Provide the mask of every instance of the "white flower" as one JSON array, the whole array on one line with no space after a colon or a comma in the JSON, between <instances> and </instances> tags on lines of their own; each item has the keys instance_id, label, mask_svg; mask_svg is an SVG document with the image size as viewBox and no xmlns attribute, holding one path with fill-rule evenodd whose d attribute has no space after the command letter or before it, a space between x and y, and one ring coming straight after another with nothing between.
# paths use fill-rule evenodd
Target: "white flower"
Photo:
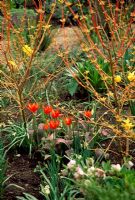
<instances>
[{"instance_id":1,"label":"white flower","mask_svg":"<svg viewBox=\"0 0 135 200\"><path fill-rule=\"evenodd\" d=\"M75 179L78 179L80 177L78 173L76 171L74 174Z\"/></svg>"},{"instance_id":2,"label":"white flower","mask_svg":"<svg viewBox=\"0 0 135 200\"><path fill-rule=\"evenodd\" d=\"M68 170L69 169L71 169L76 165L76 161L74 160L70 160L70 161L67 165Z\"/></svg>"},{"instance_id":3,"label":"white flower","mask_svg":"<svg viewBox=\"0 0 135 200\"><path fill-rule=\"evenodd\" d=\"M91 183L91 181L87 179L84 181L84 185L87 186L89 186Z\"/></svg>"},{"instance_id":4,"label":"white flower","mask_svg":"<svg viewBox=\"0 0 135 200\"><path fill-rule=\"evenodd\" d=\"M91 166L93 167L88 168L87 173L89 174L87 175L91 175L90 176L94 174L95 170L95 167Z\"/></svg>"},{"instance_id":5,"label":"white flower","mask_svg":"<svg viewBox=\"0 0 135 200\"><path fill-rule=\"evenodd\" d=\"M125 164L126 167L130 169L131 168L135 165L134 164L132 161L127 161L129 162Z\"/></svg>"},{"instance_id":6,"label":"white flower","mask_svg":"<svg viewBox=\"0 0 135 200\"><path fill-rule=\"evenodd\" d=\"M82 171L81 167L78 166L76 169L76 172L81 176L85 175L84 174L83 169Z\"/></svg>"},{"instance_id":7,"label":"white flower","mask_svg":"<svg viewBox=\"0 0 135 200\"><path fill-rule=\"evenodd\" d=\"M74 177L77 179L82 177L82 175L83 177L85 173L83 171L79 165L76 169L76 172L74 173Z\"/></svg>"},{"instance_id":8,"label":"white flower","mask_svg":"<svg viewBox=\"0 0 135 200\"><path fill-rule=\"evenodd\" d=\"M96 173L94 174L98 177L100 177L105 178L105 174L104 170L100 169L101 168L96 168Z\"/></svg>"},{"instance_id":9,"label":"white flower","mask_svg":"<svg viewBox=\"0 0 135 200\"><path fill-rule=\"evenodd\" d=\"M46 187L42 187L42 193L46 195L49 195L50 193L50 189L49 185L44 186Z\"/></svg>"},{"instance_id":10,"label":"white flower","mask_svg":"<svg viewBox=\"0 0 135 200\"><path fill-rule=\"evenodd\" d=\"M87 165L92 166L94 165L94 159L92 158L88 158L86 161Z\"/></svg>"},{"instance_id":11,"label":"white flower","mask_svg":"<svg viewBox=\"0 0 135 200\"><path fill-rule=\"evenodd\" d=\"M112 164L111 166L112 170L120 172L118 171L121 171L121 168L120 164Z\"/></svg>"},{"instance_id":12,"label":"white flower","mask_svg":"<svg viewBox=\"0 0 135 200\"><path fill-rule=\"evenodd\" d=\"M63 169L62 171L61 169L61 173L63 176L67 176L68 174L68 170Z\"/></svg>"}]
</instances>

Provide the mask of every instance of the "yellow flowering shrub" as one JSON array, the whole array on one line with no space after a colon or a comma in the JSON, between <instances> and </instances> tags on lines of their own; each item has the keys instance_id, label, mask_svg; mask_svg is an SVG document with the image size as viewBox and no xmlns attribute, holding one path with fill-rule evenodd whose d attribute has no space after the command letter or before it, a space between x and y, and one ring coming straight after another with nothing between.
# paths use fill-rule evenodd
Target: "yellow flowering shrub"
<instances>
[{"instance_id":1,"label":"yellow flowering shrub","mask_svg":"<svg viewBox=\"0 0 135 200\"><path fill-rule=\"evenodd\" d=\"M28 56L30 57L32 55L33 51L28 45L24 45L22 48L23 52Z\"/></svg>"},{"instance_id":2,"label":"yellow flowering shrub","mask_svg":"<svg viewBox=\"0 0 135 200\"><path fill-rule=\"evenodd\" d=\"M120 75L118 75L114 77L114 79L116 83L120 83L122 79Z\"/></svg>"}]
</instances>

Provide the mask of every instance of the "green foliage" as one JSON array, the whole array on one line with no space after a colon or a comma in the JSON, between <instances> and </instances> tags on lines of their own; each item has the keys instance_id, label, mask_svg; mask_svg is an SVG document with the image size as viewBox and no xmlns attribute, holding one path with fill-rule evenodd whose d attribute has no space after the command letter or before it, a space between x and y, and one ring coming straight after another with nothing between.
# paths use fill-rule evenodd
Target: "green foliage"
<instances>
[{"instance_id":1,"label":"green foliage","mask_svg":"<svg viewBox=\"0 0 135 200\"><path fill-rule=\"evenodd\" d=\"M96 140L94 141L92 140L90 144L90 146L89 144L87 149L84 145L85 144L85 140L81 139L79 136L78 134L78 136L74 136L73 139L73 148L74 154L75 154L82 157L83 160L86 160L87 158L92 156L93 154L93 152L89 149L92 148L90 149L94 148L97 141Z\"/></svg>"},{"instance_id":2,"label":"green foliage","mask_svg":"<svg viewBox=\"0 0 135 200\"><path fill-rule=\"evenodd\" d=\"M96 91L100 93L100 92L104 92L106 89L104 82L101 77L101 76L97 70L95 66L96 65L93 65L91 61L87 60L85 62L85 59L83 63L78 63L79 72L81 73L79 75L80 77L82 73L84 75L85 72L88 72L88 77L90 82ZM106 64L102 58L99 58L98 61L98 63L103 71L108 74L110 74L110 66L107 62Z\"/></svg>"},{"instance_id":3,"label":"green foliage","mask_svg":"<svg viewBox=\"0 0 135 200\"><path fill-rule=\"evenodd\" d=\"M21 23L22 27L24 25L26 28L28 25L28 23L32 26L36 25L37 19L37 14L33 11L35 10L29 9L20 9L22 8L18 9L13 9L15 8L11 9L10 14L11 12L12 22L16 28L19 28ZM21 22L22 18L24 22L23 23Z\"/></svg>"},{"instance_id":4,"label":"green foliage","mask_svg":"<svg viewBox=\"0 0 135 200\"><path fill-rule=\"evenodd\" d=\"M129 69L131 66L131 70L135 65L135 62L133 58L134 58L134 52L132 48L128 49L127 50L125 53L123 60L123 71L126 73ZM133 100L129 100L129 104L132 115L135 116L135 101Z\"/></svg>"},{"instance_id":5,"label":"green foliage","mask_svg":"<svg viewBox=\"0 0 135 200\"><path fill-rule=\"evenodd\" d=\"M51 39L51 34L47 33L44 35L44 38L40 46L39 51L45 51L47 49L51 42L52 38ZM42 32L42 34L43 34L43 33ZM41 34L41 36L42 36L42 35Z\"/></svg>"},{"instance_id":6,"label":"green foliage","mask_svg":"<svg viewBox=\"0 0 135 200\"><path fill-rule=\"evenodd\" d=\"M45 85L45 84L43 85L44 80L46 80L48 76L48 75L57 73L58 66L60 69L61 65L60 67L61 62L60 58L53 54L52 56L51 53L47 52L43 55L39 53L37 53L36 59L35 59L31 68L30 75L29 79L26 86L25 85L24 94L27 98L29 98L28 94L32 87L33 89L33 99L35 102L35 98L37 102L44 100L46 97L46 89L48 89L49 91L49 96L51 92L50 90L52 90L50 89L53 84L53 80L52 82L49 83L51 84ZM23 77L23 72L22 75ZM42 88L41 86L42 84Z\"/></svg>"},{"instance_id":7,"label":"green foliage","mask_svg":"<svg viewBox=\"0 0 135 200\"><path fill-rule=\"evenodd\" d=\"M38 199L34 197L34 196L27 193L23 193L24 195L24 197L21 197L17 196L17 199L20 200L38 200Z\"/></svg>"},{"instance_id":8,"label":"green foliage","mask_svg":"<svg viewBox=\"0 0 135 200\"><path fill-rule=\"evenodd\" d=\"M3 142L2 141L0 137L0 199L2 199L2 197L4 190L4 182L6 178L5 174L6 172L6 162L4 154Z\"/></svg>"},{"instance_id":9,"label":"green foliage","mask_svg":"<svg viewBox=\"0 0 135 200\"><path fill-rule=\"evenodd\" d=\"M73 200L75 195L77 191L73 188L71 180L66 179L62 179L62 177L60 177L60 160L61 160L53 150L51 150L51 161L48 162L41 167L42 166L37 166L36 172L37 170L40 174L41 172L41 193L45 198L47 200L53 200L51 199L60 200L65 200L65 198L68 200Z\"/></svg>"},{"instance_id":10,"label":"green foliage","mask_svg":"<svg viewBox=\"0 0 135 200\"><path fill-rule=\"evenodd\" d=\"M2 31L2 26L3 18L4 17L0 16L0 31Z\"/></svg>"},{"instance_id":11,"label":"green foliage","mask_svg":"<svg viewBox=\"0 0 135 200\"><path fill-rule=\"evenodd\" d=\"M135 100L131 100L130 102L129 100L130 109L133 116L135 116Z\"/></svg>"},{"instance_id":12,"label":"green foliage","mask_svg":"<svg viewBox=\"0 0 135 200\"><path fill-rule=\"evenodd\" d=\"M24 7L25 0L11 0L10 3L11 8L19 8ZM26 5L29 6L33 6L33 1L31 0L26 0Z\"/></svg>"},{"instance_id":13,"label":"green foliage","mask_svg":"<svg viewBox=\"0 0 135 200\"><path fill-rule=\"evenodd\" d=\"M127 49L127 51L125 53L123 60L123 64L124 72L127 72L130 66L135 66L135 61L133 61L134 56L134 52L132 48L131 48ZM132 63L131 61L132 59Z\"/></svg>"},{"instance_id":14,"label":"green foliage","mask_svg":"<svg viewBox=\"0 0 135 200\"><path fill-rule=\"evenodd\" d=\"M135 185L135 174L134 170L130 170L123 168L121 172L116 175L110 176L108 176L104 179L95 180L95 179L85 182L87 184L82 185L83 191L84 191L85 199L90 200L108 200L112 199L127 200L135 200L135 189L134 191Z\"/></svg>"},{"instance_id":15,"label":"green foliage","mask_svg":"<svg viewBox=\"0 0 135 200\"><path fill-rule=\"evenodd\" d=\"M67 87L70 94L72 96L75 94L78 88L78 84L76 80L74 79L70 79L69 84L68 82L68 87Z\"/></svg>"},{"instance_id":16,"label":"green foliage","mask_svg":"<svg viewBox=\"0 0 135 200\"><path fill-rule=\"evenodd\" d=\"M64 16L66 19L66 24L76 24L76 21L75 21L73 16L71 12L70 13L68 8L64 3L63 5ZM57 23L61 23L60 22L59 20L62 18L62 11L61 6L62 4L58 1L56 1L56 5L55 12L53 16L53 19L56 20ZM74 12L80 14L78 15L82 14L79 6L78 5L78 0L71 0L70 3L72 3L71 7ZM48 15L51 11L51 4L55 2L52 0L47 0L45 2L46 12ZM87 0L82 0L80 1L79 1L82 5L83 14L89 13L88 12Z\"/></svg>"},{"instance_id":17,"label":"green foliage","mask_svg":"<svg viewBox=\"0 0 135 200\"><path fill-rule=\"evenodd\" d=\"M37 23L37 14L33 11L35 10L29 9L20 9L22 8L17 9L13 8L12 10L11 8L10 14L11 12L11 17L12 23L14 26L14 27L17 31L21 29L21 33L20 33L23 38L27 44L31 45L30 42L30 36L33 35L34 35L35 31L36 28L33 27L36 27ZM15 34L12 34L13 37L15 37Z\"/></svg>"},{"instance_id":18,"label":"green foliage","mask_svg":"<svg viewBox=\"0 0 135 200\"><path fill-rule=\"evenodd\" d=\"M23 124L19 123L11 122L11 123L2 129L3 134L5 132L7 136L6 139L8 141L8 145L6 147L6 151L8 151L12 149L14 149L18 147L20 148L20 147L24 149L27 153L28 151L31 157L31 152L33 148L34 144L32 139L33 137L33 132L31 133L30 131L26 130ZM28 126L29 128L29 124L27 124Z\"/></svg>"},{"instance_id":19,"label":"green foliage","mask_svg":"<svg viewBox=\"0 0 135 200\"><path fill-rule=\"evenodd\" d=\"M85 59L81 59L81 61L76 63L76 67L73 67L72 70L73 75L75 73L78 78L79 79L85 84L86 81L85 78L87 76L90 83L97 92L102 93L106 91L106 87L104 82L101 77L101 76L95 66L91 61ZM68 71L68 77L69 77L67 86L69 93L73 96L77 91L79 86L76 80L74 79L72 73L71 75L71 71ZM99 64L101 68L106 74L111 75L110 66L107 62L106 64L102 58L99 58L98 60L98 64ZM85 90L83 87L82 90Z\"/></svg>"}]
</instances>

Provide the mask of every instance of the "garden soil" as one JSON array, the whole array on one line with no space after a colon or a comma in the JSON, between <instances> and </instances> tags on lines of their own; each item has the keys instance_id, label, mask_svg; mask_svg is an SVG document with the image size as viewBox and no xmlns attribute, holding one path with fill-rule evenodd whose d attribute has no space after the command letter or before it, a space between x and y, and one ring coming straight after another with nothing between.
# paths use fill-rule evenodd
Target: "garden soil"
<instances>
[{"instance_id":1,"label":"garden soil","mask_svg":"<svg viewBox=\"0 0 135 200\"><path fill-rule=\"evenodd\" d=\"M28 155L22 154L24 155L17 154L19 155L12 156L15 154L10 153L10 155L8 155L8 162L7 174L7 178L10 177L8 181L6 182L7 188L6 188L4 196L2 200L16 200L16 196L22 196L23 194L23 192L28 193L34 196L39 200L43 200L44 199L40 194L39 192L40 188L40 176L34 172L34 170L37 164L37 160L35 159L30 159Z\"/></svg>"}]
</instances>

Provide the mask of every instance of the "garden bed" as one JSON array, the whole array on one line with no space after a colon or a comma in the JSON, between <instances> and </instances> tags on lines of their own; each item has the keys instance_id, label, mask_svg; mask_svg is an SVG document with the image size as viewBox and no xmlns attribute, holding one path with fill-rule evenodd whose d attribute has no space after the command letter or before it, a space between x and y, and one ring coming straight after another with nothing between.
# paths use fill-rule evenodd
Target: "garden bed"
<instances>
[{"instance_id":1,"label":"garden bed","mask_svg":"<svg viewBox=\"0 0 135 200\"><path fill-rule=\"evenodd\" d=\"M126 200L135 200L135 101L134 97L135 91L135 63L134 32L133 28L134 16L132 3L121 1L92 1L77 0L69 1L35 1L21 2L13 0L10 4L6 1L0 1L1 22L0 27L0 47L1 89L2 96L0 100L2 110L1 115L2 121L0 125L1 129L0 138L0 199L5 200L107 200L113 199Z\"/></svg>"},{"instance_id":2,"label":"garden bed","mask_svg":"<svg viewBox=\"0 0 135 200\"><path fill-rule=\"evenodd\" d=\"M40 179L39 175L34 172L34 170L36 166L38 163L38 159L30 159L30 157L26 154L19 154L11 153L7 156L8 164L6 175L9 179L6 183L7 187L4 195L3 200L12 200L16 199L16 196L22 196L24 191L25 192L28 193L36 197L37 199L42 200L43 198L40 194Z\"/></svg>"}]
</instances>

